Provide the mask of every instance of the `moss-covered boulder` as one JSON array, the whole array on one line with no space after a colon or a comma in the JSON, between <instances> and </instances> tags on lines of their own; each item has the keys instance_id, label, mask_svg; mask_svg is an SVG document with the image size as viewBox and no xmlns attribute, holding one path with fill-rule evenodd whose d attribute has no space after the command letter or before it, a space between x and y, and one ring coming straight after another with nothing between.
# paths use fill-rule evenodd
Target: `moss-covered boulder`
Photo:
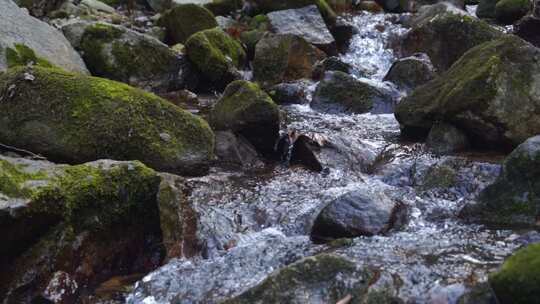
<instances>
[{"instance_id":1,"label":"moss-covered boulder","mask_svg":"<svg viewBox=\"0 0 540 304\"><path fill-rule=\"evenodd\" d=\"M176 90L184 86L183 79L184 68L187 60L166 45L151 36L141 34L123 27L104 23L96 23L77 22L66 25L63 29L73 46L80 51L85 62L92 75L123 82L140 88L157 92Z\"/></svg>"},{"instance_id":2,"label":"moss-covered boulder","mask_svg":"<svg viewBox=\"0 0 540 304\"><path fill-rule=\"evenodd\" d=\"M462 212L462 216L468 219L488 224L508 226L526 226L539 227L540 205L540 135L529 139L515 149L504 161L502 171L496 182L481 192L478 198L478 203L469 205L464 208Z\"/></svg>"},{"instance_id":3,"label":"moss-covered boulder","mask_svg":"<svg viewBox=\"0 0 540 304\"><path fill-rule=\"evenodd\" d=\"M173 45L179 43L185 43L188 38L195 33L204 30L213 28L218 26L214 16L209 10L199 5L193 4L185 4L183 5L178 5L164 13L162 17L158 20L158 24L166 29L166 40L168 44Z\"/></svg>"},{"instance_id":4,"label":"moss-covered boulder","mask_svg":"<svg viewBox=\"0 0 540 304\"><path fill-rule=\"evenodd\" d=\"M466 135L460 130L454 126L449 124L443 123L436 123L431 129L426 140L426 144L429 149L436 154L442 155L462 151L469 147L469 141Z\"/></svg>"},{"instance_id":5,"label":"moss-covered boulder","mask_svg":"<svg viewBox=\"0 0 540 304\"><path fill-rule=\"evenodd\" d=\"M540 47L540 31L536 30L540 27L540 18L532 16L533 15L528 15L518 21L513 27L513 34L514 34L529 42L537 47ZM537 8L540 10L540 3Z\"/></svg>"},{"instance_id":6,"label":"moss-covered boulder","mask_svg":"<svg viewBox=\"0 0 540 304\"><path fill-rule=\"evenodd\" d=\"M483 148L489 147L510 150L530 137L540 133L540 89L538 81L540 74L540 50L515 36L506 36L500 39L480 45L470 50L445 73L434 80L416 89L397 106L395 115L402 127L402 135L423 138L437 121L450 123L466 133L473 144Z\"/></svg>"},{"instance_id":7,"label":"moss-covered boulder","mask_svg":"<svg viewBox=\"0 0 540 304\"><path fill-rule=\"evenodd\" d=\"M217 130L230 130L243 136L256 148L261 152L265 154L269 154L273 152L275 144L279 137L280 118L278 107L272 100L257 84L246 81L235 81L226 88L221 98L211 112L210 119L212 127Z\"/></svg>"},{"instance_id":8,"label":"moss-covered boulder","mask_svg":"<svg viewBox=\"0 0 540 304\"><path fill-rule=\"evenodd\" d=\"M288 34L286 35L269 35L261 39L257 44L255 51L255 56L253 64L254 68L254 79L265 87L284 82L292 81L303 78L309 78L312 76L315 64L326 57L324 53L298 36Z\"/></svg>"},{"instance_id":9,"label":"moss-covered boulder","mask_svg":"<svg viewBox=\"0 0 540 304\"><path fill-rule=\"evenodd\" d=\"M437 73L431 62L430 57L423 53L417 53L412 56L403 58L400 59L393 64L383 80L392 82L402 89L409 91L428 82L436 77Z\"/></svg>"},{"instance_id":10,"label":"moss-covered boulder","mask_svg":"<svg viewBox=\"0 0 540 304\"><path fill-rule=\"evenodd\" d=\"M184 174L204 174L213 155L214 137L207 123L195 116L152 94L109 80L68 73L59 69L33 68L14 68L0 75L0 112L3 113L0 122L0 142L42 154L54 161L73 163L79 163L104 158L123 160L137 159L156 169Z\"/></svg>"},{"instance_id":11,"label":"moss-covered boulder","mask_svg":"<svg viewBox=\"0 0 540 304\"><path fill-rule=\"evenodd\" d=\"M254 3L261 13L268 13L268 12L300 8L315 4L318 8L321 14L324 18L327 23L331 23L335 22L336 18L336 14L328 4L325 0L253 0Z\"/></svg>"},{"instance_id":12,"label":"moss-covered boulder","mask_svg":"<svg viewBox=\"0 0 540 304\"><path fill-rule=\"evenodd\" d=\"M214 15L219 16L226 16L231 14L241 9L243 9L242 8L244 4L244 0L213 0L213 1L204 5L204 7L211 11Z\"/></svg>"},{"instance_id":13,"label":"moss-covered boulder","mask_svg":"<svg viewBox=\"0 0 540 304\"><path fill-rule=\"evenodd\" d=\"M489 277L489 282L496 295L498 302L502 304L512 303L515 304L535 304L540 303L540 244L532 244L518 251L505 261L500 270Z\"/></svg>"},{"instance_id":14,"label":"moss-covered boulder","mask_svg":"<svg viewBox=\"0 0 540 304\"><path fill-rule=\"evenodd\" d=\"M366 293L370 280L374 278L374 274L367 270L361 269L352 262L342 257L329 254L322 254L300 260L273 273L260 284L232 299L225 301L226 304L259 303L336 303L350 295L352 303L360 303Z\"/></svg>"},{"instance_id":15,"label":"moss-covered boulder","mask_svg":"<svg viewBox=\"0 0 540 304\"><path fill-rule=\"evenodd\" d=\"M238 78L237 69L243 67L247 57L245 52L240 43L218 28L201 31L191 36L187 41L185 45L186 51L188 57L208 81L219 88L222 88L232 81Z\"/></svg>"},{"instance_id":16,"label":"moss-covered boulder","mask_svg":"<svg viewBox=\"0 0 540 304\"><path fill-rule=\"evenodd\" d=\"M495 7L497 3L500 0L480 0L476 11L476 16L480 18L488 19L492 19L495 18Z\"/></svg>"},{"instance_id":17,"label":"moss-covered boulder","mask_svg":"<svg viewBox=\"0 0 540 304\"><path fill-rule=\"evenodd\" d=\"M317 86L311 105L314 109L321 111L332 113L348 112L361 114L368 112L373 108L375 104L384 103L388 98L372 85L366 82L358 80L352 76L339 71L332 71L326 73L324 78Z\"/></svg>"},{"instance_id":18,"label":"moss-covered boulder","mask_svg":"<svg viewBox=\"0 0 540 304\"><path fill-rule=\"evenodd\" d=\"M448 12L436 15L436 16L418 24L411 29L406 36L402 44L404 56L410 56L415 53L422 52L428 55L436 69L441 72L446 70L468 50L473 47L488 41L501 37L502 33L485 22L472 17Z\"/></svg>"},{"instance_id":19,"label":"moss-covered boulder","mask_svg":"<svg viewBox=\"0 0 540 304\"><path fill-rule=\"evenodd\" d=\"M156 197L160 180L156 172L138 162L118 162L104 160L77 166L56 165L43 161L34 161L0 156L0 176L3 182L0 191L0 225L3 232L0 238L3 243L2 250L0 281L0 297L7 303L27 303L48 300L74 302L74 297L87 293L103 281L115 275L123 275L149 271L158 265L161 253L159 219ZM54 278L58 272L63 272L75 284L63 293L53 291L63 285Z\"/></svg>"},{"instance_id":20,"label":"moss-covered boulder","mask_svg":"<svg viewBox=\"0 0 540 304\"><path fill-rule=\"evenodd\" d=\"M495 17L497 21L503 24L511 24L525 16L532 8L531 1L529 0L501 0L496 3L495 9Z\"/></svg>"}]
</instances>

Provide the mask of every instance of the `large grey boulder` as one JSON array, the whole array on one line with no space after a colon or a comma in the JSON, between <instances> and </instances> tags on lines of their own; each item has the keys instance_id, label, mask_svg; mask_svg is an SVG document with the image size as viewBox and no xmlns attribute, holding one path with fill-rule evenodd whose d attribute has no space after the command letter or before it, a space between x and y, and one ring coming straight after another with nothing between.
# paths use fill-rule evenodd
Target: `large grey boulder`
<instances>
[{"instance_id":1,"label":"large grey boulder","mask_svg":"<svg viewBox=\"0 0 540 304\"><path fill-rule=\"evenodd\" d=\"M336 45L334 38L328 29L316 5L310 5L305 7L297 9L291 9L272 12L267 14L273 30L279 34L291 34L299 36L303 38L308 42L320 48L329 54L333 54L337 52Z\"/></svg>"},{"instance_id":2,"label":"large grey boulder","mask_svg":"<svg viewBox=\"0 0 540 304\"><path fill-rule=\"evenodd\" d=\"M496 182L488 187L480 193L477 204L471 204L465 207L462 213L463 217L476 221L489 224L521 227L519 226L539 227L538 218L540 214L540 136L536 136L529 139L515 149L504 161L502 171Z\"/></svg>"},{"instance_id":3,"label":"large grey boulder","mask_svg":"<svg viewBox=\"0 0 540 304\"><path fill-rule=\"evenodd\" d=\"M540 133L540 89L538 81L540 77L540 50L516 36L510 35L501 39L485 43L470 50L443 75L418 88L398 104L396 111L396 117L400 123L404 135L415 137L424 137L436 122L447 122L462 130L473 143L484 148L490 146L497 149L511 150L528 138Z\"/></svg>"},{"instance_id":4,"label":"large grey boulder","mask_svg":"<svg viewBox=\"0 0 540 304\"><path fill-rule=\"evenodd\" d=\"M393 227L400 211L400 206L383 192L374 189L367 185L362 185L356 190L345 194L333 201L323 209L316 219L311 232L313 239L320 240L335 239L345 237L370 236L384 233Z\"/></svg>"},{"instance_id":5,"label":"large grey boulder","mask_svg":"<svg viewBox=\"0 0 540 304\"><path fill-rule=\"evenodd\" d=\"M7 48L13 48L17 45L24 45L34 51L36 55L59 67L72 72L87 74L88 72L82 59L62 34L47 24L35 18L28 15L24 10L20 8L11 0L0 0L0 71L4 71L8 68L9 64L6 57Z\"/></svg>"}]
</instances>

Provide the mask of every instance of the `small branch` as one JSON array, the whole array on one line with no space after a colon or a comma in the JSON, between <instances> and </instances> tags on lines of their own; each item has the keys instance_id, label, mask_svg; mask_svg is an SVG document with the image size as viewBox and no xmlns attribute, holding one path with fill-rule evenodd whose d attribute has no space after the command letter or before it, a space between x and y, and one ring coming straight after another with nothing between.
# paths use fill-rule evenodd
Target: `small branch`
<instances>
[{"instance_id":1,"label":"small branch","mask_svg":"<svg viewBox=\"0 0 540 304\"><path fill-rule=\"evenodd\" d=\"M0 143L0 152L13 152L19 154L23 156L30 157L33 159L42 160L46 160L46 158L38 154L36 154L30 151L18 148Z\"/></svg>"}]
</instances>

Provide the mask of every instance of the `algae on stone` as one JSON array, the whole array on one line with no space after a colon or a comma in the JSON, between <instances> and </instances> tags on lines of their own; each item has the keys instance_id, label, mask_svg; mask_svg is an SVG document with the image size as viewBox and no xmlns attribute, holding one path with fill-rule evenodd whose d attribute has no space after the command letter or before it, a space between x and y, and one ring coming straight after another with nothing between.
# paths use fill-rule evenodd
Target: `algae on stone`
<instances>
[{"instance_id":1,"label":"algae on stone","mask_svg":"<svg viewBox=\"0 0 540 304\"><path fill-rule=\"evenodd\" d=\"M0 111L4 114L0 122L0 140L4 143L42 154L52 160L73 163L80 163L103 158L122 160L137 159L155 169L185 174L203 174L213 156L214 142L214 135L205 121L152 94L109 80L68 73L57 69L36 68L13 68L0 76Z\"/></svg>"}]
</instances>

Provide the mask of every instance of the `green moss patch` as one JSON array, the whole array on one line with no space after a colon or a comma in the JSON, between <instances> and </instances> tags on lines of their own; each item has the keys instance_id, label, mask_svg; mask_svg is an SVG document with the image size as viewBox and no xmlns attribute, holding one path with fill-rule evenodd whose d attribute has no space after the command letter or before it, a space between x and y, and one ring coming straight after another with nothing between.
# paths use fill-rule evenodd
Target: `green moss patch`
<instances>
[{"instance_id":1,"label":"green moss patch","mask_svg":"<svg viewBox=\"0 0 540 304\"><path fill-rule=\"evenodd\" d=\"M13 48L6 48L5 53L8 68L19 66L25 66L29 64L32 64L44 67L53 68L54 66L47 60L37 56L33 50L27 46L23 44L15 44Z\"/></svg>"},{"instance_id":2,"label":"green moss patch","mask_svg":"<svg viewBox=\"0 0 540 304\"><path fill-rule=\"evenodd\" d=\"M47 174L43 172L31 173L25 172L22 168L11 163L5 160L0 159L0 193L13 198L27 198L31 196L34 192L32 188L25 186L25 182L31 181L44 180L48 178Z\"/></svg>"}]
</instances>

